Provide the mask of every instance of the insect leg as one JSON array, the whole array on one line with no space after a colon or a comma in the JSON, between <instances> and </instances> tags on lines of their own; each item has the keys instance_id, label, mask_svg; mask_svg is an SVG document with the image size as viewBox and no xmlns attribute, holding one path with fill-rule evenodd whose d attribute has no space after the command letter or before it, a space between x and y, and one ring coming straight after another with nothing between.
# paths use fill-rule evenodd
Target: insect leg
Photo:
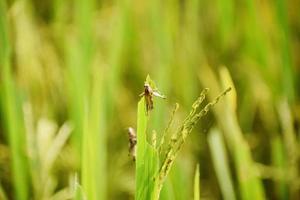
<instances>
[{"instance_id":1,"label":"insect leg","mask_svg":"<svg viewBox=\"0 0 300 200\"><path fill-rule=\"evenodd\" d=\"M138 96L141 97L145 95L144 91L143 93L142 93Z\"/></svg>"}]
</instances>

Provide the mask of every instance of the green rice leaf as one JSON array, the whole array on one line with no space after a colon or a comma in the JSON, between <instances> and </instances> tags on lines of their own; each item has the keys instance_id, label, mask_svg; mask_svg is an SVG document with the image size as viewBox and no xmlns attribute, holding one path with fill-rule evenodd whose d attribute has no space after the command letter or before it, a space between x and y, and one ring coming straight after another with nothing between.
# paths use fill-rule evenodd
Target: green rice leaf
<instances>
[{"instance_id":1,"label":"green rice leaf","mask_svg":"<svg viewBox=\"0 0 300 200\"><path fill-rule=\"evenodd\" d=\"M195 172L194 181L194 200L200 200L200 173L199 164L197 164Z\"/></svg>"},{"instance_id":2,"label":"green rice leaf","mask_svg":"<svg viewBox=\"0 0 300 200\"><path fill-rule=\"evenodd\" d=\"M10 53L10 46L8 29L7 18L7 13L5 1L0 1L0 80L3 85L2 104L3 108L2 119L5 119L5 127L8 135L7 136L9 141L12 165L13 182L14 182L15 199L22 200L28 199L28 177L26 151L25 153L26 146L24 130L24 125L22 119L21 102L19 98L13 78L11 70Z\"/></svg>"},{"instance_id":3,"label":"green rice leaf","mask_svg":"<svg viewBox=\"0 0 300 200\"><path fill-rule=\"evenodd\" d=\"M137 144L136 167L136 195L135 199L137 200L148 199L152 199L155 194L153 194L154 186L154 177L158 170L158 154L157 150L152 147L147 141L147 116L145 112L145 101L143 97L138 104L138 108L137 131Z\"/></svg>"}]
</instances>

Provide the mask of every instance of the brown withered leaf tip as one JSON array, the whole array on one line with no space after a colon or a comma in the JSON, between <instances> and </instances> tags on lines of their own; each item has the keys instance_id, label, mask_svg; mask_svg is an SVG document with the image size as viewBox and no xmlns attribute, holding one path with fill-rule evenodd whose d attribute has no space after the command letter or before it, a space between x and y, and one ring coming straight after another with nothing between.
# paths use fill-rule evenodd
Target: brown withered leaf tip
<instances>
[{"instance_id":1,"label":"brown withered leaf tip","mask_svg":"<svg viewBox=\"0 0 300 200\"><path fill-rule=\"evenodd\" d=\"M131 127L128 128L129 146L128 144L129 152L129 156L131 156L134 162L136 159L136 149L137 139L135 130Z\"/></svg>"}]
</instances>

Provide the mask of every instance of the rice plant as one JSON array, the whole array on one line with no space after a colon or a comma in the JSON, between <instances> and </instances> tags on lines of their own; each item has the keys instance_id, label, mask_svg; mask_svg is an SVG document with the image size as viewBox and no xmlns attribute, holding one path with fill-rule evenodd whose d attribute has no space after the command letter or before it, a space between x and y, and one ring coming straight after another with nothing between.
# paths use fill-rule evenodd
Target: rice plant
<instances>
[{"instance_id":1,"label":"rice plant","mask_svg":"<svg viewBox=\"0 0 300 200\"><path fill-rule=\"evenodd\" d=\"M206 105L199 112L197 109L204 100L208 90L207 88L202 91L198 99L195 101L189 114L178 128L178 130L172 134L169 141L165 141L165 136L168 132L174 118L174 114L178 109L178 103L175 107L168 124L164 132L158 148L156 146L156 142L147 142L147 122L149 119L149 111L145 94L138 103L137 126L137 147L136 170L136 199L151 199L158 200L162 188L165 180L169 173L173 164L188 136L192 131L197 122L204 116L205 116L212 107L219 102L219 100L229 92L232 89L229 87L220 95ZM148 76L145 83L150 85L154 88L156 88L153 81Z\"/></svg>"}]
</instances>

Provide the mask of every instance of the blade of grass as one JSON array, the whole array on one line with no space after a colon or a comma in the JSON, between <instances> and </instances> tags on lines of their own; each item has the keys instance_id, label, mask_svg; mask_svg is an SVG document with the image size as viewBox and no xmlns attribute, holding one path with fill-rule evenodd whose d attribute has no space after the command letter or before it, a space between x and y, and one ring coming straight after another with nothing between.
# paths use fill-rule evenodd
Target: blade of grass
<instances>
[{"instance_id":1,"label":"blade of grass","mask_svg":"<svg viewBox=\"0 0 300 200\"><path fill-rule=\"evenodd\" d=\"M286 162L288 163L287 170L288 170L290 174L289 183L288 181L289 187L289 194L292 200L293 199L298 199L300 198L298 190L298 178L299 174L298 163L298 152L299 147L297 143L296 135L294 131L294 127L293 122L291 111L289 107L288 101L289 100L286 99L282 100L278 106L278 113L280 118L280 122L283 130L283 141L284 141L287 154L288 161Z\"/></svg>"},{"instance_id":2,"label":"blade of grass","mask_svg":"<svg viewBox=\"0 0 300 200\"><path fill-rule=\"evenodd\" d=\"M272 162L273 166L277 167L283 171L286 171L287 164L285 163L287 162L284 154L284 146L282 141L280 137L278 136L276 136L272 139L271 144L271 154ZM279 199L288 199L288 186L286 181L277 181L279 182L275 182L274 189L276 192Z\"/></svg>"},{"instance_id":3,"label":"blade of grass","mask_svg":"<svg viewBox=\"0 0 300 200\"><path fill-rule=\"evenodd\" d=\"M294 101L295 97L294 84L294 72L292 64L290 42L289 32L288 19L287 8L286 1L280 0L276 0L275 2L277 18L278 22L278 29L280 36L280 43L281 57L282 79L283 77L282 83L282 87L285 88L280 90L287 96L289 101Z\"/></svg>"},{"instance_id":4,"label":"blade of grass","mask_svg":"<svg viewBox=\"0 0 300 200\"><path fill-rule=\"evenodd\" d=\"M79 155L80 155L82 137L83 127L83 122L84 110L88 100L89 75L91 68L91 63L93 56L93 39L92 30L93 0L89 0L85 1L77 0L74 5L75 9L75 22L77 30L78 30L77 35L68 35L66 39L66 48L67 62L68 68L67 75L69 87L68 86L70 98L69 104L70 102L71 117L75 124L75 128L73 136L73 140Z\"/></svg>"},{"instance_id":5,"label":"blade of grass","mask_svg":"<svg viewBox=\"0 0 300 200\"><path fill-rule=\"evenodd\" d=\"M219 81L209 66L204 66L204 67L199 74L200 80L204 86L212 88L212 95L216 95L218 91L223 90L220 88L228 87L228 83L232 87L234 96L226 97L226 101L225 101L214 107L214 113L220 125L224 132L225 139L228 144L231 155L234 159L235 163L237 176L239 181L239 185L242 199L248 200L257 199L265 199L265 195L263 187L262 182L255 174L255 167L254 162L251 156L251 152L249 146L244 138L240 127L237 119L236 110L236 91L232 80L228 70L224 67L220 72L221 80L221 84L219 84Z\"/></svg>"},{"instance_id":6,"label":"blade of grass","mask_svg":"<svg viewBox=\"0 0 300 200\"><path fill-rule=\"evenodd\" d=\"M75 132L73 139L78 153L81 166L81 174L82 190L86 195L87 199L96 200L106 199L106 141L105 132L106 116L102 83L103 83L99 66L93 66L95 47L94 43L95 39L92 28L93 18L95 6L95 2L92 0L85 1L77 0L74 5L75 9L75 24L78 31L67 40L66 48L68 59L68 69L67 74L69 83L71 112L71 117L74 123Z\"/></svg>"},{"instance_id":7,"label":"blade of grass","mask_svg":"<svg viewBox=\"0 0 300 200\"><path fill-rule=\"evenodd\" d=\"M231 179L231 176L228 164L228 160L227 158L225 146L220 132L218 129L214 128L210 133L208 137L208 142L212 155L213 164L215 169L222 193L224 199L227 200L232 200L236 199L236 195L235 195L233 183Z\"/></svg>"},{"instance_id":8,"label":"blade of grass","mask_svg":"<svg viewBox=\"0 0 300 200\"><path fill-rule=\"evenodd\" d=\"M255 171L255 164L252 158L251 153L249 146L246 141L243 137L242 132L237 120L237 116L236 112L237 106L237 93L234 86L231 76L227 68L223 67L220 70L221 87L226 87L229 83L233 88L233 95L227 98L226 104L228 105L227 116L230 120L225 124L222 125L226 126L226 131L231 131L235 134L234 146L234 158L236 162L239 182L242 193L242 198L251 200L252 199L265 199L265 195L263 186L261 180L256 176ZM218 115L222 115L219 112Z\"/></svg>"},{"instance_id":9,"label":"blade of grass","mask_svg":"<svg viewBox=\"0 0 300 200\"><path fill-rule=\"evenodd\" d=\"M195 170L194 183L194 200L200 200L200 172L199 165L198 163Z\"/></svg>"},{"instance_id":10,"label":"blade of grass","mask_svg":"<svg viewBox=\"0 0 300 200\"><path fill-rule=\"evenodd\" d=\"M94 73L91 98L85 114L85 122L83 138L82 153L82 185L83 189L86 193L87 199L94 200L99 200L106 199L106 143L105 126L106 120L103 95L102 78L101 74L99 70L95 70Z\"/></svg>"},{"instance_id":11,"label":"blade of grass","mask_svg":"<svg viewBox=\"0 0 300 200\"><path fill-rule=\"evenodd\" d=\"M26 143L24 132L24 125L22 121L22 116L19 114L22 113L20 100L18 98L16 88L14 84L11 70L10 59L10 52L11 48L9 42L7 18L6 6L5 1L1 1L0 4L0 60L1 72L3 84L3 110L3 119L5 119L6 130L8 134L9 143L11 152L12 162L12 171L14 184L15 198L20 200L24 200L28 199L28 183L27 160L25 156Z\"/></svg>"}]
</instances>

